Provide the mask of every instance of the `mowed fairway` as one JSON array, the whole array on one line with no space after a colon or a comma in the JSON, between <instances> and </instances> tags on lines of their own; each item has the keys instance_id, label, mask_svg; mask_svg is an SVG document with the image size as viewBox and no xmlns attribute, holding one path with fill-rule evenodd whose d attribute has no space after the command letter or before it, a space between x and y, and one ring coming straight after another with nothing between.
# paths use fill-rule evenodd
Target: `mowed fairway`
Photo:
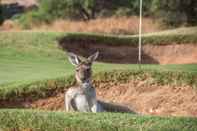
<instances>
[{"instance_id":1,"label":"mowed fairway","mask_svg":"<svg viewBox=\"0 0 197 131\"><path fill-rule=\"evenodd\" d=\"M51 32L47 33L41 32L2 32L0 35L0 85L8 85L12 84L16 85L26 83L32 83L30 82L46 79L51 79L59 77L62 77L73 74L73 66L68 62L66 54L59 46L58 48L57 39L64 35L64 33L59 33ZM196 64L190 64L188 65L142 65L142 69L157 69L175 71L182 71L197 72ZM139 66L134 64L127 65L125 64L112 64L96 63L94 66L95 72L107 70L120 69L139 69Z\"/></svg>"},{"instance_id":2,"label":"mowed fairway","mask_svg":"<svg viewBox=\"0 0 197 131\"><path fill-rule=\"evenodd\" d=\"M45 32L1 32L0 35L0 99L7 99L7 97L12 97L17 98L20 93L37 90L37 88L46 88L44 82L48 80L60 80L63 85L67 82L65 78L70 77L74 72L74 67L68 62L66 54L63 50L58 47L57 39L65 35L65 33ZM27 129L48 130L63 130L67 128L70 130L87 130L152 130L178 130L182 129L186 131L189 130L197 130L196 124L197 120L194 118L172 118L152 117L146 116L146 117L128 114L123 115L121 114L105 113L96 115L94 114L81 114L79 113L73 114L58 112L44 112L28 110L22 110L18 109L14 110L8 110L4 109L0 111L0 128L7 128L19 130ZM187 65L142 65L140 69L149 70L169 71L176 72L180 72L182 71L197 74L197 64L189 64ZM139 65L135 64L115 64L99 63L94 63L93 70L95 74L102 71L108 72L114 70L139 70Z\"/></svg>"},{"instance_id":3,"label":"mowed fairway","mask_svg":"<svg viewBox=\"0 0 197 131\"><path fill-rule=\"evenodd\" d=\"M56 35L55 33L50 35L50 32L48 35L40 33L30 33L26 32L28 33L1 33L1 43L0 53L1 61L0 65L1 69L0 84L7 84L15 82L16 83L20 81L20 82L36 80L39 80L43 78L47 78L60 76L64 75L65 71L65 69L70 67L69 65L67 68L67 61L60 60L65 56L62 52L58 50L54 40ZM68 75L70 70L68 69ZM65 67L62 66L64 65Z\"/></svg>"},{"instance_id":4,"label":"mowed fairway","mask_svg":"<svg viewBox=\"0 0 197 131\"><path fill-rule=\"evenodd\" d=\"M46 80L50 80L69 77L72 74L74 74L74 68L68 61L66 54L58 45L57 41L60 37L65 36L66 33L46 32L1 32L0 35L0 93L2 98L7 93L14 91L19 93L24 91L21 90L26 90L26 88L30 89L33 87L35 90L35 86L30 87L32 83L40 82L41 83ZM193 73L197 72L196 64L191 64L187 65L142 65L141 68L142 69L166 71L174 71L174 72L178 71L193 72ZM119 64L95 63L93 67L95 73L102 71L108 71L117 69L121 69L126 70L131 69L138 70L140 65L134 64Z\"/></svg>"}]
</instances>

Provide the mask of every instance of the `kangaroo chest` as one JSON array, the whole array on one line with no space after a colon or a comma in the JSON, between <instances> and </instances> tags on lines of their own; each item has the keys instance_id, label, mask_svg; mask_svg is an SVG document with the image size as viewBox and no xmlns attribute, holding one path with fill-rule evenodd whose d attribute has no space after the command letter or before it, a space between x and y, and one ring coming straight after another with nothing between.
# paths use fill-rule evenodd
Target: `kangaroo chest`
<instances>
[{"instance_id":1,"label":"kangaroo chest","mask_svg":"<svg viewBox=\"0 0 197 131\"><path fill-rule=\"evenodd\" d=\"M81 90L78 95L77 97L80 96L84 96L89 104L92 105L92 100L94 102L96 98L96 92L94 88L92 87L88 88L82 89Z\"/></svg>"},{"instance_id":2,"label":"kangaroo chest","mask_svg":"<svg viewBox=\"0 0 197 131\"><path fill-rule=\"evenodd\" d=\"M80 91L76 94L75 95L74 99L76 107L78 111L87 112L91 112L93 107L96 103L96 92L94 88L93 87L89 87L87 88L80 88Z\"/></svg>"}]
</instances>

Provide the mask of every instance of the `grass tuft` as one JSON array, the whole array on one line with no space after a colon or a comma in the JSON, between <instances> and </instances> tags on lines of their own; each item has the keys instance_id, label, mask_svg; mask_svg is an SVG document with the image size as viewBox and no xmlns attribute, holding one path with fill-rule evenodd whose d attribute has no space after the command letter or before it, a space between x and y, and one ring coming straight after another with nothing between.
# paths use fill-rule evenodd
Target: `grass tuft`
<instances>
[{"instance_id":1,"label":"grass tuft","mask_svg":"<svg viewBox=\"0 0 197 131\"><path fill-rule=\"evenodd\" d=\"M188 130L193 131L197 129L197 118L175 117L164 117L144 116L140 116L124 113L125 114L117 113L96 113L98 114L90 113L76 113L54 112L43 111L27 110L18 110L0 110L0 128L4 130L16 130L16 131L29 129L30 130L43 131L47 130L48 131L58 131L63 130L76 131L99 131L97 130L104 131L135 131L139 130L148 131L152 130L167 131L175 130L188 131Z\"/></svg>"}]
</instances>

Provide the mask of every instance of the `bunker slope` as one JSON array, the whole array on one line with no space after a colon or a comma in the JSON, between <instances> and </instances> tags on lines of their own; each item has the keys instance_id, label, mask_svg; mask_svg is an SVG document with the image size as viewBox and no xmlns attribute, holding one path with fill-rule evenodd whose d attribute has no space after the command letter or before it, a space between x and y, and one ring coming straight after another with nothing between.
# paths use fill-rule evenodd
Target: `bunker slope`
<instances>
[{"instance_id":1,"label":"bunker slope","mask_svg":"<svg viewBox=\"0 0 197 131\"><path fill-rule=\"evenodd\" d=\"M127 106L131 109L141 114L147 114L163 116L188 116L197 117L197 91L191 87L187 86L176 86L162 85L164 86L153 84L154 85L147 84L147 80L141 81L132 80L125 83L110 82L98 83L94 83L97 91L97 97L102 100ZM14 101L7 102L1 102L1 106L12 108L18 107L16 108L28 108L48 110L64 110L64 92L59 92L47 98L35 100L27 99L22 99Z\"/></svg>"},{"instance_id":2,"label":"bunker slope","mask_svg":"<svg viewBox=\"0 0 197 131\"><path fill-rule=\"evenodd\" d=\"M60 43L61 47L65 50L71 52L73 52L79 55L86 57L90 54L94 52L99 51L100 53L98 60L103 62L118 63L122 63L127 64L129 63L134 64L138 63L138 46L129 44L125 45L117 44L112 44L100 43L88 41L72 41L66 42L62 40ZM196 43L192 43L174 44L170 43L168 44L146 44L142 46L142 63L147 64L196 64L197 62L197 45Z\"/></svg>"}]
</instances>

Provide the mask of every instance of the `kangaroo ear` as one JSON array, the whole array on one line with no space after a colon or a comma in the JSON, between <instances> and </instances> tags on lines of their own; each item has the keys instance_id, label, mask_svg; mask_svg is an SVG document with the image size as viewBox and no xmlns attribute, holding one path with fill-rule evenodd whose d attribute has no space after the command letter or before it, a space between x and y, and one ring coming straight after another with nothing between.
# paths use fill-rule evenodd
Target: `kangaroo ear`
<instances>
[{"instance_id":1,"label":"kangaroo ear","mask_svg":"<svg viewBox=\"0 0 197 131\"><path fill-rule=\"evenodd\" d=\"M99 51L98 51L92 55L88 57L88 59L91 63L97 59L99 54Z\"/></svg>"},{"instance_id":2,"label":"kangaroo ear","mask_svg":"<svg viewBox=\"0 0 197 131\"><path fill-rule=\"evenodd\" d=\"M81 61L77 55L73 53L69 52L68 53L67 52L68 58L71 64L73 64L75 66L79 65L79 64Z\"/></svg>"}]
</instances>

